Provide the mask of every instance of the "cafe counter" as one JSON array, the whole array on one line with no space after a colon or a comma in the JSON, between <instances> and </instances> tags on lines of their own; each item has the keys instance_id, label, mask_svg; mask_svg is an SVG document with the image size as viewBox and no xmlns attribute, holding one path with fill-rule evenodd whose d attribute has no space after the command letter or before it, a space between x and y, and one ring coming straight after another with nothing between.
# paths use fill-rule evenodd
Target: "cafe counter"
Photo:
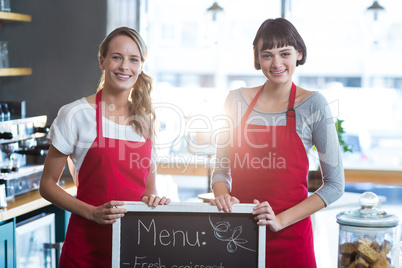
<instances>
[{"instance_id":1,"label":"cafe counter","mask_svg":"<svg viewBox=\"0 0 402 268\"><path fill-rule=\"evenodd\" d=\"M39 191L35 190L15 197L13 200L7 202L7 208L0 210L0 222L12 219L26 214L45 207L51 205L51 203L40 196ZM77 190L72 179L70 178L63 178L64 185L62 187L71 195L75 196Z\"/></svg>"}]
</instances>

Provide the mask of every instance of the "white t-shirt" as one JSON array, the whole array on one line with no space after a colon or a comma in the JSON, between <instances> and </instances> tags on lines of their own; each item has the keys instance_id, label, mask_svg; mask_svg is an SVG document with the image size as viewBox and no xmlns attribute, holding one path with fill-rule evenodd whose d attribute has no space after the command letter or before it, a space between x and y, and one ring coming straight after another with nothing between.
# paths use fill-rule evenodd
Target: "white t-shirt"
<instances>
[{"instance_id":1,"label":"white t-shirt","mask_svg":"<svg viewBox=\"0 0 402 268\"><path fill-rule=\"evenodd\" d=\"M96 111L87 101L85 97L61 107L57 116L51 126L47 137L51 142L54 147L62 153L70 156L75 168L75 174L72 174L74 181L77 181L79 171L82 164L88 151L95 139L97 134L96 129ZM120 125L103 117L102 116L103 137L123 140L144 142L145 138L138 134L133 125ZM155 162L156 152L152 148L152 157L154 164Z\"/></svg>"}]
</instances>

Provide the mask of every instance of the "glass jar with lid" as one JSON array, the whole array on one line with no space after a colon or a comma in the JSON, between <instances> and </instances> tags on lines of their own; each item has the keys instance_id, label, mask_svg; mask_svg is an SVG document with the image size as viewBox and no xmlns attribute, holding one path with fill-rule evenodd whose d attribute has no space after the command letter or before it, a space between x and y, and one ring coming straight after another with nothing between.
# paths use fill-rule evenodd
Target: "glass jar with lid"
<instances>
[{"instance_id":1,"label":"glass jar with lid","mask_svg":"<svg viewBox=\"0 0 402 268\"><path fill-rule=\"evenodd\" d=\"M371 192L364 192L360 198L360 208L339 213L336 217L339 225L338 267L343 268L353 268L357 267L374 268L399 268L399 250L398 227L399 220L397 216L389 214L382 210L378 209L378 205L379 199L377 195Z\"/></svg>"}]
</instances>

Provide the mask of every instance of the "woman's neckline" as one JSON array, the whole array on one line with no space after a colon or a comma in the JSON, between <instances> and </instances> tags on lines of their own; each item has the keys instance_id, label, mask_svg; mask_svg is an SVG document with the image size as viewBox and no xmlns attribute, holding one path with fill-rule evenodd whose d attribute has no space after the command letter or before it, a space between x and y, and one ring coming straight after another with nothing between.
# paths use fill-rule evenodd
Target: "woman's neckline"
<instances>
[{"instance_id":1,"label":"woman's neckline","mask_svg":"<svg viewBox=\"0 0 402 268\"><path fill-rule=\"evenodd\" d=\"M102 115L102 118L106 120L110 123L111 123L120 127L129 127L133 125L131 124L119 124L114 121L109 119L106 117ZM96 108L90 103L88 101L86 97L84 97L82 98L85 103L85 104L89 105L96 113Z\"/></svg>"},{"instance_id":2,"label":"woman's neckline","mask_svg":"<svg viewBox=\"0 0 402 268\"><path fill-rule=\"evenodd\" d=\"M253 106L253 110L259 113L265 114L269 114L273 115L278 114L282 114L286 113L287 110L284 110L276 112L265 112L258 109L254 107ZM247 105L249 107L251 102L247 101L247 100L244 94L245 87L242 87L238 89L240 91L240 95L243 100ZM295 109L301 105L302 105L314 95L318 92L315 91L306 98L296 105L294 106L294 110Z\"/></svg>"}]
</instances>

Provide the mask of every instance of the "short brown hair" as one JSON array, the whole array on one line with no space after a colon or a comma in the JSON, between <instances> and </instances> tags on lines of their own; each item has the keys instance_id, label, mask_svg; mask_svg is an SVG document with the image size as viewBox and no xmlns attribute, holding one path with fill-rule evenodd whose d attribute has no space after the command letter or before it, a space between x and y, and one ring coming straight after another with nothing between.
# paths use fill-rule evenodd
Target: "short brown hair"
<instances>
[{"instance_id":1,"label":"short brown hair","mask_svg":"<svg viewBox=\"0 0 402 268\"><path fill-rule=\"evenodd\" d=\"M305 44L302 38L295 27L287 20L283 18L278 18L274 19L268 19L264 21L258 30L253 42L254 54L254 65L256 70L260 70L261 67L257 60L259 55L259 52L257 48L258 43L261 38L263 42L262 50L284 47L285 46L293 46L295 49L303 54L302 59L296 62L296 66L304 64L307 56L307 52Z\"/></svg>"}]
</instances>

